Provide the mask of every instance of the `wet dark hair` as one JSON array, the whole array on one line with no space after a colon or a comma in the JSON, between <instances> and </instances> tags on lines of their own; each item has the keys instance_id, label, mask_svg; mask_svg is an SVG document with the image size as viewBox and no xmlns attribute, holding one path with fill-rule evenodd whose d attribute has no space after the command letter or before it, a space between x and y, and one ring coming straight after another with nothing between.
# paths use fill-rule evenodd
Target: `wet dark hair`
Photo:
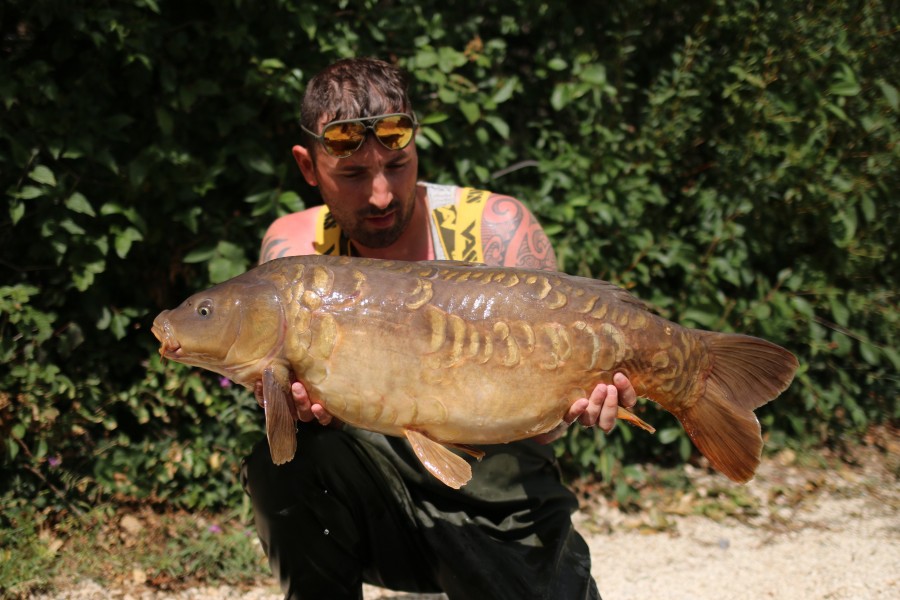
<instances>
[{"instance_id":1,"label":"wet dark hair","mask_svg":"<svg viewBox=\"0 0 900 600\"><path fill-rule=\"evenodd\" d=\"M384 61L372 58L353 58L337 61L313 77L308 84L303 99L301 109L301 125L313 132L320 132L319 122L324 118L326 122L341 119L350 119L389 113L413 113L407 90L407 78L400 69ZM314 156L318 144L309 134L302 133L303 143Z\"/></svg>"}]
</instances>

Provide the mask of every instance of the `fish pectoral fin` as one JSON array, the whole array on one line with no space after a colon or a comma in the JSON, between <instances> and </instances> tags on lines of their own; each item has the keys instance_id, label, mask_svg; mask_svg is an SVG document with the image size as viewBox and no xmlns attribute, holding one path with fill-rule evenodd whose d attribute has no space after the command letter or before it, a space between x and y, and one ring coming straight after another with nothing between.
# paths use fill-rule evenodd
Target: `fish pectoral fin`
<instances>
[{"instance_id":1,"label":"fish pectoral fin","mask_svg":"<svg viewBox=\"0 0 900 600\"><path fill-rule=\"evenodd\" d=\"M429 438L423 433L412 430L404 430L406 437L410 443L413 450L426 469L435 477L451 488L458 489L467 483L472 477L471 466L461 457L455 454L443 445Z\"/></svg>"},{"instance_id":2,"label":"fish pectoral fin","mask_svg":"<svg viewBox=\"0 0 900 600\"><path fill-rule=\"evenodd\" d=\"M647 431L652 434L656 431L654 427L644 421L639 417L629 410L619 405L617 412L617 419L620 419Z\"/></svg>"},{"instance_id":3,"label":"fish pectoral fin","mask_svg":"<svg viewBox=\"0 0 900 600\"><path fill-rule=\"evenodd\" d=\"M290 392L289 376L286 369L271 367L267 367L263 372L262 391L266 422L266 431L273 463L277 465L283 464L293 459L297 447L296 436L296 427L291 408L292 398Z\"/></svg>"}]
</instances>

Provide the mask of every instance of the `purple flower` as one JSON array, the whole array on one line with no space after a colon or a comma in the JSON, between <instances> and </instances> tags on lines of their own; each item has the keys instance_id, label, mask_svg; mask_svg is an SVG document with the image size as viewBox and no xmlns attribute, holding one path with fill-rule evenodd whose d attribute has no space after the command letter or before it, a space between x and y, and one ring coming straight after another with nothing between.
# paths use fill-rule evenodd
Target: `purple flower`
<instances>
[{"instance_id":1,"label":"purple flower","mask_svg":"<svg viewBox=\"0 0 900 600\"><path fill-rule=\"evenodd\" d=\"M226 377L220 375L219 379L219 383L220 387L225 388L230 388L232 384L231 380Z\"/></svg>"},{"instance_id":2,"label":"purple flower","mask_svg":"<svg viewBox=\"0 0 900 600\"><path fill-rule=\"evenodd\" d=\"M218 534L222 533L222 529L219 525L215 524L211 524L207 529L209 533Z\"/></svg>"},{"instance_id":3,"label":"purple flower","mask_svg":"<svg viewBox=\"0 0 900 600\"><path fill-rule=\"evenodd\" d=\"M53 456L48 458L48 463L50 467L55 468L60 466L62 462L61 458L58 456Z\"/></svg>"}]
</instances>

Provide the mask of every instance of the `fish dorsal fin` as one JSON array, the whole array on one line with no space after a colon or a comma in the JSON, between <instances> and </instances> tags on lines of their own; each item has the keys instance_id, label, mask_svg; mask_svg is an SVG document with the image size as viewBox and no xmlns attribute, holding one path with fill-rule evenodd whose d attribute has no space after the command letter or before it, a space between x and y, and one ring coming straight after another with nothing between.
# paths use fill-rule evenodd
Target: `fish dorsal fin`
<instances>
[{"instance_id":1,"label":"fish dorsal fin","mask_svg":"<svg viewBox=\"0 0 900 600\"><path fill-rule=\"evenodd\" d=\"M471 466L461 457L455 454L441 444L432 440L421 432L410 430L403 430L416 455L430 473L451 488L458 489L464 485L470 480L472 475Z\"/></svg>"},{"instance_id":2,"label":"fish dorsal fin","mask_svg":"<svg viewBox=\"0 0 900 600\"><path fill-rule=\"evenodd\" d=\"M266 431L273 463L277 465L283 464L292 460L296 451L296 427L291 408L292 400L289 389L289 380L286 370L282 373L277 373L274 367L267 367L263 373L263 394L266 423Z\"/></svg>"}]
</instances>

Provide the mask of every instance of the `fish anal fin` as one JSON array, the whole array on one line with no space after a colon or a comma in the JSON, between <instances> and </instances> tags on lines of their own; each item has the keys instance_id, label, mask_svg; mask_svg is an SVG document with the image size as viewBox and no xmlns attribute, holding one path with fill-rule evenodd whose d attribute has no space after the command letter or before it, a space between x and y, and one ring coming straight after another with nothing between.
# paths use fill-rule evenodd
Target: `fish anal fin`
<instances>
[{"instance_id":1,"label":"fish anal fin","mask_svg":"<svg viewBox=\"0 0 900 600\"><path fill-rule=\"evenodd\" d=\"M707 332L698 332L703 337L707 347L711 369L698 397L685 408L672 412L681 422L692 441L716 469L734 481L744 483L751 480L760 462L763 443L760 426L753 410L775 398L789 386L798 367L797 358L787 350L765 340L744 335Z\"/></svg>"},{"instance_id":2,"label":"fish anal fin","mask_svg":"<svg viewBox=\"0 0 900 600\"><path fill-rule=\"evenodd\" d=\"M292 410L293 401L290 392L290 380L286 368L268 367L263 372L262 391L266 422L266 431L273 463L279 465L286 463L293 459L297 447L296 440L296 425Z\"/></svg>"},{"instance_id":3,"label":"fish anal fin","mask_svg":"<svg viewBox=\"0 0 900 600\"><path fill-rule=\"evenodd\" d=\"M471 466L461 457L455 454L445 446L429 438L421 432L406 429L404 432L413 450L426 469L435 477L451 488L458 489L464 485L470 480L472 475Z\"/></svg>"}]
</instances>

